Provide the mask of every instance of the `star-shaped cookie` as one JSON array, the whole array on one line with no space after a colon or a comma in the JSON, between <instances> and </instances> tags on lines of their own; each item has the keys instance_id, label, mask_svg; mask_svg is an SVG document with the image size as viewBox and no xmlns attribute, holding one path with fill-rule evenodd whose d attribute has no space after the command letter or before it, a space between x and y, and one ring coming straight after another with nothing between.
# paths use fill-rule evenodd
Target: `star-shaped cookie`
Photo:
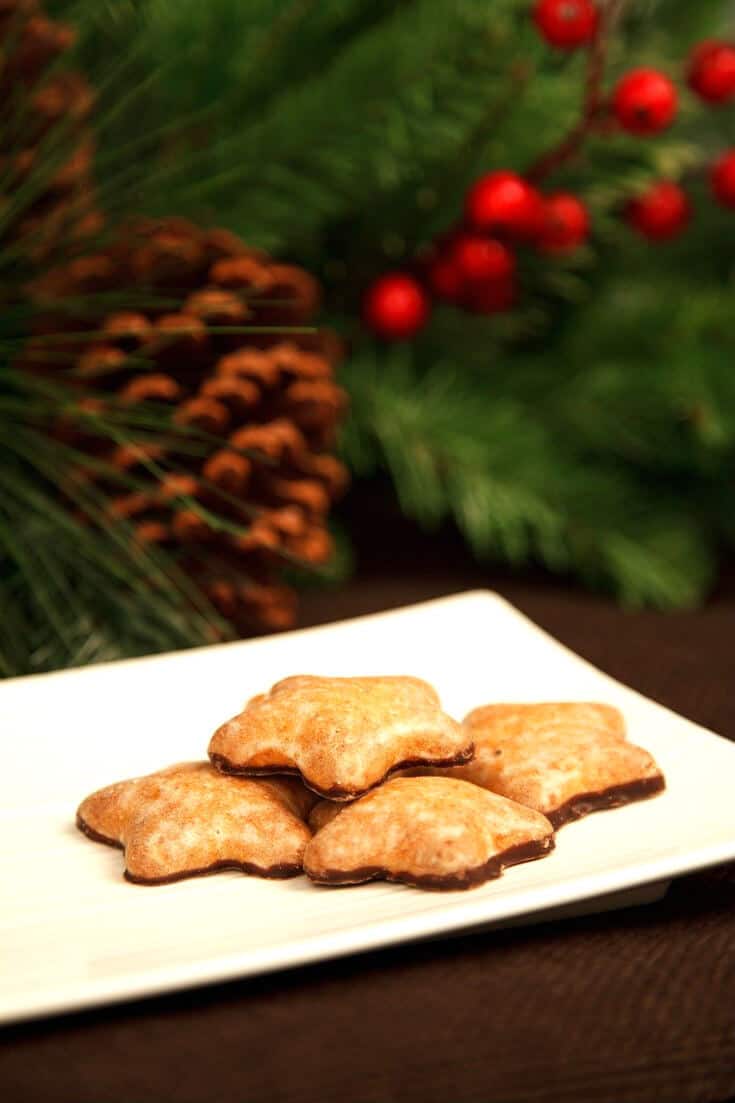
<instances>
[{"instance_id":1,"label":"star-shaped cookie","mask_svg":"<svg viewBox=\"0 0 735 1103\"><path fill-rule=\"evenodd\" d=\"M91 839L121 847L125 853L125 878L142 884L162 884L223 869L235 869L266 877L289 877L301 872L304 849L312 834L304 821L314 801L313 796L295 779L250 780L224 776L206 762L181 763L150 775L113 784L86 797L77 811L77 826Z\"/></svg>"},{"instance_id":2,"label":"star-shaped cookie","mask_svg":"<svg viewBox=\"0 0 735 1103\"><path fill-rule=\"evenodd\" d=\"M309 842L304 855L304 869L312 880L325 885L348 885L375 879L386 879L428 889L466 889L500 875L505 867L543 856L554 847L553 826L540 813L464 781L443 777L396 777L333 815Z\"/></svg>"},{"instance_id":3,"label":"star-shaped cookie","mask_svg":"<svg viewBox=\"0 0 735 1103\"><path fill-rule=\"evenodd\" d=\"M665 788L664 778L651 754L627 741L623 717L617 709L604 704L563 702L557 703L488 705L472 710L464 722L475 743L476 753L472 762L450 773L543 812L556 828L589 813L619 806L655 795Z\"/></svg>"},{"instance_id":4,"label":"star-shaped cookie","mask_svg":"<svg viewBox=\"0 0 735 1103\"><path fill-rule=\"evenodd\" d=\"M300 773L306 785L322 796L335 800L352 800L381 782L388 774L408 765L456 765L471 759L473 742L467 730L441 711L438 695L427 683L413 677L336 677L294 676L277 683L268 694L254 697L240 714L217 730L209 743L210 760L222 771L253 776L274 773Z\"/></svg>"}]
</instances>

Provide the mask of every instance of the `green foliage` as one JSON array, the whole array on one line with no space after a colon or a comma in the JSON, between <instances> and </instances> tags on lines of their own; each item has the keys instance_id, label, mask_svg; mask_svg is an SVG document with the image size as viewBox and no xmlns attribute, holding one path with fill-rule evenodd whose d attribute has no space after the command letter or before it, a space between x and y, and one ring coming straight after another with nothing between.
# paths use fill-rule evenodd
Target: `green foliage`
<instances>
[{"instance_id":1,"label":"green foliage","mask_svg":"<svg viewBox=\"0 0 735 1103\"><path fill-rule=\"evenodd\" d=\"M386 467L391 474L404 512L430 527L452 514L477 556L497 556L515 564L542 561L555 570L577 570L591 582L613 590L626 605L649 603L668 608L694 604L712 578L714 564L710 545L686 507L687 489L675 491L664 482L643 484L612 456L581 448L561 424L553 426L541 403L496 394L489 386L484 395L457 371L440 364L423 373L409 349L395 350L387 372L382 356L374 351L350 362L346 381L362 416L348 423L343 440L344 453L358 475Z\"/></svg>"},{"instance_id":2,"label":"green foliage","mask_svg":"<svg viewBox=\"0 0 735 1103\"><path fill-rule=\"evenodd\" d=\"M537 562L610 589L625 603L677 607L701 601L714 575L719 548L735 539L730 505L735 477L735 390L733 314L733 216L712 204L702 169L720 149L735 142L735 107L707 110L682 85L690 46L732 22L730 0L630 0L608 47L604 90L633 65L655 65L680 80L681 103L676 125L655 139L640 139L614 131L593 136L544 185L578 191L590 205L594 226L593 242L565 260L523 252L519 259L523 296L512 314L486 319L440 307L418 339L396 349L375 343L359 321L359 297L376 272L413 263L423 247L460 217L464 189L479 173L499 166L525 170L565 135L578 119L585 77L586 53L561 54L543 44L529 18L529 0L197 0L51 0L47 9L77 24L77 60L96 89L97 184L111 229L128 214L179 214L232 228L252 243L314 270L325 283L325 317L346 337L351 353L342 375L353 409L341 445L357 479L388 471L402 509L429 529L452 517L477 556ZM0 537L12 596L0 646L8 671L13 639L23 639L19 668L48 665L65 652L73 661L206 639L205 626L192 602L156 591L157 613L144 612L148 591L126 606L113 579L123 570L133 587L140 564L111 543L92 548L88 533L58 515L46 455L30 480L19 456L0 465L13 484L0 489ZM674 243L652 246L635 237L618 216L626 199L657 177L683 179L694 198L696 216L690 231ZM18 525L23 501L34 502L32 524ZM25 451L44 456L40 435ZM65 620L58 612L68 600L76 612ZM56 540L58 561L42 551Z\"/></svg>"},{"instance_id":3,"label":"green foliage","mask_svg":"<svg viewBox=\"0 0 735 1103\"><path fill-rule=\"evenodd\" d=\"M446 0L286 0L220 0L204 5L195 0L111 0L93 5L82 1L75 12L84 32L79 52L101 93L100 132L104 155L117 164L110 183L112 196L122 183L151 214L176 212L220 219L224 209L229 224L254 244L292 254L318 268L340 261L355 277L381 260L402 258L458 214L463 188L480 169L496 163L522 169L569 127L579 107L585 54L561 55L547 48L529 21L527 0L460 0L448 6ZM692 159L692 146L684 140L648 142L616 136L615 142L595 142L594 156L601 159L592 181L586 162L569 175L600 186L593 194L606 209L664 162L672 173ZM612 42L610 76L650 60L677 69L693 23L671 0L634 4L628 34ZM703 5L696 23L708 31L724 1ZM136 143L130 161L121 157L132 138Z\"/></svg>"},{"instance_id":4,"label":"green foliage","mask_svg":"<svg viewBox=\"0 0 735 1103\"><path fill-rule=\"evenodd\" d=\"M229 629L168 555L134 541L131 529L123 523L110 524L101 496L88 484L72 480L73 467L88 458L50 438L49 432L65 408L62 390L48 387L6 361L0 369L0 576L2 580L2 615L0 619L0 676L10 676L210 642L229 636ZM129 439L133 427L113 417L99 428L110 438ZM140 426L134 426L135 435L140 440ZM59 500L62 488L68 501Z\"/></svg>"}]
</instances>

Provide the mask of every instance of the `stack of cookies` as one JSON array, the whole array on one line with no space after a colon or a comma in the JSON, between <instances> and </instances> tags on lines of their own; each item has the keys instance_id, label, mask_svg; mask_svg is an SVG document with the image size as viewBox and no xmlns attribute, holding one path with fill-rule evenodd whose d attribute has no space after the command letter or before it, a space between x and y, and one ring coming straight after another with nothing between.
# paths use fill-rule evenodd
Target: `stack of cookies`
<instances>
[{"instance_id":1,"label":"stack of cookies","mask_svg":"<svg viewBox=\"0 0 735 1103\"><path fill-rule=\"evenodd\" d=\"M124 848L128 880L155 885L228 868L266 877L289 877L304 872L317 884L346 885L381 878L429 889L463 889L500 875L505 867L547 855L553 848L555 829L583 815L654 795L664 789L664 777L649 753L627 742L623 717L611 706L590 703L496 704L478 707L460 724L442 711L436 691L424 681L409 676L335 678L296 675L249 701L241 713L214 732L209 745L209 761L179 764L145 777L120 782L90 795L78 808L77 825L90 838Z\"/></svg>"}]
</instances>

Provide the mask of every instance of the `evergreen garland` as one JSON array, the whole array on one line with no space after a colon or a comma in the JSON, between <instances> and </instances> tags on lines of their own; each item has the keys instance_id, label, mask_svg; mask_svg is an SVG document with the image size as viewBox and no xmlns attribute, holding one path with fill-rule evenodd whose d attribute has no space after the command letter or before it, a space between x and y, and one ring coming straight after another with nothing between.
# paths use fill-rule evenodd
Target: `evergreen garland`
<instances>
[{"instance_id":1,"label":"evergreen garland","mask_svg":"<svg viewBox=\"0 0 735 1103\"><path fill-rule=\"evenodd\" d=\"M735 138L735 105L710 110L684 88L685 61L698 41L733 34L731 5L724 0L635 0L615 4L618 20L606 43L604 90L633 67L652 64L677 80L682 96L675 126L648 140L617 130L586 135L575 155L552 167L548 186L582 195L593 217L591 243L565 257L521 256L522 297L514 311L485 319L441 305L418 338L394 348L376 340L360 322L360 297L375 275L412 264L460 215L464 191L479 174L501 167L525 173L575 129L583 106L587 52L560 53L543 41L531 19L529 0L248 0L54 0L47 8L76 26L75 61L96 90L96 198L110 226L129 214L185 216L233 230L247 241L311 270L326 284L325 319L342 333L351 352L339 379L352 399L341 451L357 478L387 470L402 510L428 528L452 517L478 556L540 563L609 589L627 603L673 608L701 601L715 575L718 556L735 535L730 504L735 473L735 395L733 299L735 216L712 203L705 169ZM20 569L40 525L64 538L41 467L32 483L3 497L5 542L15 612L2 653L10 655L33 592L33 632L15 666L25 670L31 653L47 655L46 665L90 654L85 625L105 621L95 656L206 639L205 620L186 601L149 619L151 640L125 640L123 609L107 613L80 592L67 658L45 639L59 621L42 608L54 564L31 557L37 571L31 587ZM653 245L637 236L620 216L631 196L661 178L680 181L692 197L695 218L673 242ZM32 493L47 495L21 532L17 509ZM122 568L112 547L90 556L99 571ZM22 462L2 460L0 478L17 478ZM7 346L17 348L24 322L17 318Z\"/></svg>"}]
</instances>

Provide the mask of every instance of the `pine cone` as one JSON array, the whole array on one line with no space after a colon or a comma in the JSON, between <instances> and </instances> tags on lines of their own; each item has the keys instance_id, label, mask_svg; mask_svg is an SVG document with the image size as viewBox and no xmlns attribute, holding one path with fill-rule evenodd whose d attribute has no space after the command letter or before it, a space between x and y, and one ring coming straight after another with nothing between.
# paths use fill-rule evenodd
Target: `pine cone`
<instances>
[{"instance_id":1,"label":"pine cone","mask_svg":"<svg viewBox=\"0 0 735 1103\"><path fill-rule=\"evenodd\" d=\"M348 473L329 451L346 405L345 393L334 383L335 338L291 333L284 328L309 321L317 308L320 289L309 274L247 249L239 239L223 231L203 231L179 219L160 222L141 222L128 229L102 253L79 258L47 275L33 288L40 315L38 335L62 332L73 339L59 346L31 341L26 354L27 367L70 383L77 390L76 415L66 414L56 431L96 461L80 473L106 494L109 518L130 521L139 540L168 546L215 606L241 630L286 627L294 621L295 597L280 580L284 563L322 564L333 552L325 521L331 504L344 488ZM170 424L192 430L185 438L194 451L184 449L174 433L162 445L141 434L120 447L98 432L89 417L116 410L161 410L168 405ZM133 289L143 305L94 317L94 302ZM93 330L96 339L74 343L73 334ZM279 327L280 333L246 332L242 327ZM59 361L65 351L72 363Z\"/></svg>"},{"instance_id":2,"label":"pine cone","mask_svg":"<svg viewBox=\"0 0 735 1103\"><path fill-rule=\"evenodd\" d=\"M93 143L88 124L94 97L88 84L78 72L60 69L60 60L74 45L75 35L71 27L47 18L35 0L0 0L0 50L3 60L0 76L0 97L6 108L0 148L0 169L4 182L4 203L10 214L3 236L2 247L18 246L33 265L49 259L55 253L99 231L102 219L95 206L92 178Z\"/></svg>"}]
</instances>

